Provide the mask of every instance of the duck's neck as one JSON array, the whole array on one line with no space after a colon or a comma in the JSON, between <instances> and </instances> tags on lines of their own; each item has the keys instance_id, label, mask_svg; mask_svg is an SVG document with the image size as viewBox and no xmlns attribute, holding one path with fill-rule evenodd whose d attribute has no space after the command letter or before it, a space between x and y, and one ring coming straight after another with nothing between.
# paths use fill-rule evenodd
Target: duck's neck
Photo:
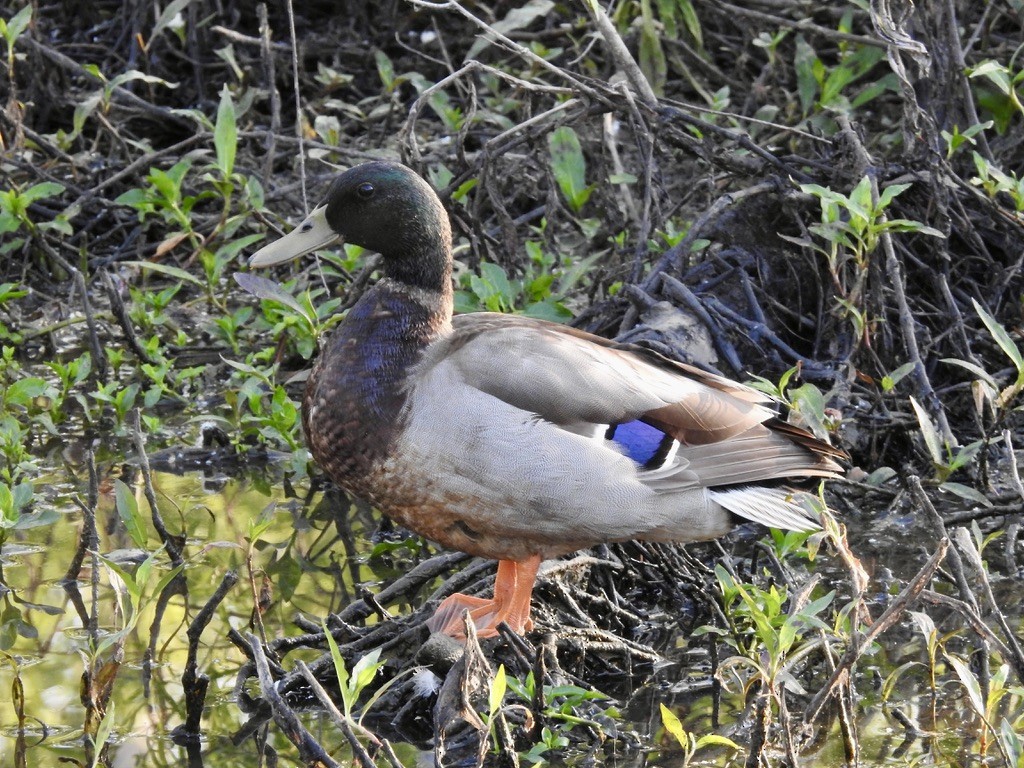
<instances>
[{"instance_id":1,"label":"duck's neck","mask_svg":"<svg viewBox=\"0 0 1024 768\"><path fill-rule=\"evenodd\" d=\"M450 305L452 293L452 238L449 218L438 202L434 205L420 204L416 218L406 220L388 252L383 253L383 270L386 277L398 284L437 294Z\"/></svg>"}]
</instances>

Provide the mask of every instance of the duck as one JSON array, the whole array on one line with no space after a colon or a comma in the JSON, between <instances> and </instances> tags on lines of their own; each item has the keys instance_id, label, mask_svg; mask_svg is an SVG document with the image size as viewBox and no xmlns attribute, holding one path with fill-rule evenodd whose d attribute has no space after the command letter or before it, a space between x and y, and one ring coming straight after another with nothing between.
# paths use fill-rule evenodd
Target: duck
<instances>
[{"instance_id":1,"label":"duck","mask_svg":"<svg viewBox=\"0 0 1024 768\"><path fill-rule=\"evenodd\" d=\"M380 278L366 290L325 340L310 373L301 409L305 438L313 458L336 485L372 504L394 521L440 546L499 561L492 598L449 595L426 623L430 630L463 641L467 610L479 638L494 637L503 623L518 635L532 630L531 596L541 562L600 544L632 540L688 542L719 538L744 520L786 530L807 531L819 528L810 491L799 488L799 480L840 477L844 452L780 418L770 397L750 387L644 348L621 344L566 325L512 314L481 312L454 315L452 226L437 192L410 167L391 161L372 161L352 167L334 178L323 201L295 229L251 255L250 268L265 268L344 242L381 254Z\"/></svg>"}]
</instances>

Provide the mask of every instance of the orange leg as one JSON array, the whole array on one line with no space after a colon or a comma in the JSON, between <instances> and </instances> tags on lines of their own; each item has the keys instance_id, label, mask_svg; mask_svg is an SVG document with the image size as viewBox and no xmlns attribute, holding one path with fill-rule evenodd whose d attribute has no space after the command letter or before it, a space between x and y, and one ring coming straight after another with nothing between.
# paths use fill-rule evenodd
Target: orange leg
<instances>
[{"instance_id":1,"label":"orange leg","mask_svg":"<svg viewBox=\"0 0 1024 768\"><path fill-rule=\"evenodd\" d=\"M493 599L485 599L459 594L451 595L442 602L427 624L431 631L439 631L456 639L464 640L463 615L467 609L480 637L492 637L498 635L497 626L504 621L515 633L521 634L533 627L529 616L532 591L541 559L539 555L534 555L524 561L500 560L498 566Z\"/></svg>"}]
</instances>

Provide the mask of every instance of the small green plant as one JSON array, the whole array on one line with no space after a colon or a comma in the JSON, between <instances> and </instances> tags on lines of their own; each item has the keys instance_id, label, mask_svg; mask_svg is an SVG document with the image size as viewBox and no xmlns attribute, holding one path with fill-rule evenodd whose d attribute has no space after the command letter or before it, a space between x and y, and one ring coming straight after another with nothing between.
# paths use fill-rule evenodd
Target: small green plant
<instances>
[{"instance_id":1,"label":"small green plant","mask_svg":"<svg viewBox=\"0 0 1024 768\"><path fill-rule=\"evenodd\" d=\"M37 376L26 376L15 356L15 349L6 345L0 351L0 454L6 461L0 473L0 479L14 485L35 471L37 460L29 449L33 438L38 438L40 433L57 434L52 414L60 405L60 393L49 381Z\"/></svg>"},{"instance_id":2,"label":"small green plant","mask_svg":"<svg viewBox=\"0 0 1024 768\"><path fill-rule=\"evenodd\" d=\"M915 363L909 362L899 366L892 371L884 375L879 382L883 392L887 393L892 392L901 380L914 371L915 367Z\"/></svg>"},{"instance_id":3,"label":"small green plant","mask_svg":"<svg viewBox=\"0 0 1024 768\"><path fill-rule=\"evenodd\" d=\"M148 551L148 537L146 533L145 523L138 506L136 497L131 488L120 479L114 479L115 491L115 505L118 515L125 527L136 547L144 551Z\"/></svg>"},{"instance_id":4,"label":"small green plant","mask_svg":"<svg viewBox=\"0 0 1024 768\"><path fill-rule=\"evenodd\" d=\"M791 382L795 376L799 377L800 367L794 366L783 373L777 384L766 378L755 375L749 383L750 386L769 395L784 405L792 413L796 415L798 421L820 438L825 439L835 428L834 418L830 417L826 409L825 397L818 387L808 381L796 387L791 386Z\"/></svg>"},{"instance_id":5,"label":"small green plant","mask_svg":"<svg viewBox=\"0 0 1024 768\"><path fill-rule=\"evenodd\" d=\"M1021 742L1015 726L1004 715L999 727L995 726L998 718L1007 709L999 705L1008 696L1017 699L1017 706L1008 710L1017 713L1016 718L1020 724L1021 700L1024 695L1024 688L1007 685L1010 670L1008 664L1001 664L988 680L987 688L983 688L977 676L965 660L955 655L946 653L946 660L953 667L966 693L969 704L983 724L979 735L978 748L981 758L985 757L991 744L995 743L1002 753L1007 765L1018 766L1021 753Z\"/></svg>"},{"instance_id":6,"label":"small green plant","mask_svg":"<svg viewBox=\"0 0 1024 768\"><path fill-rule=\"evenodd\" d=\"M92 359L89 352L84 352L77 358L64 362L57 360L47 361L46 364L56 376L58 381L58 389L55 403L50 411L56 415L65 416L59 406L72 394L72 390L87 379L92 371Z\"/></svg>"},{"instance_id":7,"label":"small green plant","mask_svg":"<svg viewBox=\"0 0 1024 768\"><path fill-rule=\"evenodd\" d=\"M491 681L488 693L488 711L483 719L489 728L492 750L497 754L500 747L500 742L497 736L496 727L496 717L501 709L508 686L506 673L503 663L498 669Z\"/></svg>"},{"instance_id":8,"label":"small green plant","mask_svg":"<svg viewBox=\"0 0 1024 768\"><path fill-rule=\"evenodd\" d=\"M1001 386L987 371L971 362L954 358L947 358L942 361L966 369L977 377L976 382L984 401L991 404L998 424L1024 389L1024 356L1008 332L980 303L972 299L974 308L994 341L1014 366L1017 375L1009 385Z\"/></svg>"},{"instance_id":9,"label":"small green plant","mask_svg":"<svg viewBox=\"0 0 1024 768\"><path fill-rule=\"evenodd\" d=\"M102 406L109 406L114 414L116 426L120 429L124 428L128 414L135 405L137 397L141 388L139 384L134 382L125 385L115 380L104 384L99 384L89 396Z\"/></svg>"},{"instance_id":10,"label":"small green plant","mask_svg":"<svg viewBox=\"0 0 1024 768\"><path fill-rule=\"evenodd\" d=\"M7 69L7 82L13 84L15 81L15 45L18 39L28 27L31 21L33 4L27 4L9 19L0 18L0 34L5 42L5 50Z\"/></svg>"},{"instance_id":11,"label":"small green plant","mask_svg":"<svg viewBox=\"0 0 1024 768\"><path fill-rule=\"evenodd\" d=\"M830 66L820 58L803 34L796 34L795 41L794 67L797 78L797 92L804 117L810 116L816 109L820 112L811 120L821 128L831 131L835 128L829 113L835 111L849 113L876 98L886 91L897 89L897 80L892 73L871 79L856 93L850 96L850 89L864 80L885 57L884 51L872 46L857 46L841 45L837 61ZM843 17L839 25L839 30L848 33L852 31L852 13L848 11Z\"/></svg>"},{"instance_id":12,"label":"small green plant","mask_svg":"<svg viewBox=\"0 0 1024 768\"><path fill-rule=\"evenodd\" d=\"M1014 116L1024 115L1024 107L1016 90L1024 81L1024 69L1015 73L1006 65L991 59L987 59L974 66L967 69L968 76L973 79L980 78L997 88L995 92L983 90L977 94L978 103L994 116L997 129L1000 133L1006 133Z\"/></svg>"},{"instance_id":13,"label":"small green plant","mask_svg":"<svg viewBox=\"0 0 1024 768\"><path fill-rule=\"evenodd\" d=\"M564 268L557 267L555 256L546 251L539 241L529 240L524 245L529 259L527 273L521 278L510 278L499 265L486 262L480 263L479 274L467 272L460 276L461 289L456 291L455 304L457 312L490 311L507 313L516 311L526 316L561 322L571 319L572 314L563 302L601 254L595 253Z\"/></svg>"},{"instance_id":14,"label":"small green plant","mask_svg":"<svg viewBox=\"0 0 1024 768\"><path fill-rule=\"evenodd\" d=\"M323 623L324 632L330 651L342 699L342 714L346 722L359 732L376 740L375 736L361 724L366 713L401 676L396 676L379 687L369 697L362 708L362 713L356 718L356 706L363 693L387 662L380 660L380 648L373 649L362 656L349 670L327 625Z\"/></svg>"},{"instance_id":15,"label":"small green plant","mask_svg":"<svg viewBox=\"0 0 1024 768\"><path fill-rule=\"evenodd\" d=\"M251 320L254 311L251 306L241 306L230 313L214 318L214 325L218 332L231 348L233 354L240 355L240 332Z\"/></svg>"},{"instance_id":16,"label":"small green plant","mask_svg":"<svg viewBox=\"0 0 1024 768\"><path fill-rule=\"evenodd\" d=\"M109 79L96 64L85 64L82 68L100 82L100 88L76 105L72 119L72 134L66 134L62 129L57 132L58 143L63 147L69 147L74 139L80 136L87 119L94 116L103 124L110 127L107 119L112 105L113 94L116 89L126 84L138 81L152 85L161 85L170 89L176 89L177 85L155 76L136 70L129 70Z\"/></svg>"},{"instance_id":17,"label":"small green plant","mask_svg":"<svg viewBox=\"0 0 1024 768\"><path fill-rule=\"evenodd\" d=\"M915 398L911 397L910 402L918 421L924 442L933 466L935 481L941 489L984 506L991 506L991 502L981 493L972 487L948 480L954 473L973 463L986 441L978 440L964 446L952 445L944 441L927 411Z\"/></svg>"},{"instance_id":18,"label":"small green plant","mask_svg":"<svg viewBox=\"0 0 1024 768\"><path fill-rule=\"evenodd\" d=\"M972 156L977 172L977 176L971 178L971 183L982 188L990 198L994 198L1001 193L1005 194L1013 203L1015 211L1019 213L1024 212L1024 179L1019 179L1014 171L1007 174L976 152L972 152Z\"/></svg>"},{"instance_id":19,"label":"small green plant","mask_svg":"<svg viewBox=\"0 0 1024 768\"><path fill-rule=\"evenodd\" d=\"M72 231L66 212L57 215L53 220L38 222L30 217L29 208L34 203L56 197L63 193L65 189L64 185L54 182L41 182L23 190L15 188L0 191L0 236L24 230L31 238L42 232L51 231L61 235L71 235ZM0 248L0 255L5 256L21 248L24 243L24 238L5 238L5 242Z\"/></svg>"},{"instance_id":20,"label":"small green plant","mask_svg":"<svg viewBox=\"0 0 1024 768\"><path fill-rule=\"evenodd\" d=\"M8 482L0 481L0 548L5 543L11 532L37 527L55 522L59 517L58 513L53 508L38 512L28 512L34 496L34 488L30 482L22 482L12 487ZM0 643L0 650L4 650L8 647Z\"/></svg>"},{"instance_id":21,"label":"small green plant","mask_svg":"<svg viewBox=\"0 0 1024 768\"><path fill-rule=\"evenodd\" d=\"M973 125L963 132L959 131L959 126L954 126L952 132L941 131L941 135L947 144L947 159L949 159L965 144L976 145L974 137L991 127L994 123L991 121L985 121L985 122Z\"/></svg>"},{"instance_id":22,"label":"small green plant","mask_svg":"<svg viewBox=\"0 0 1024 768\"><path fill-rule=\"evenodd\" d=\"M607 696L597 691L573 685L545 685L543 691L544 710L535 714L551 725L542 727L541 738L524 756L533 763L543 760L547 752L565 749L570 744L569 733L579 725L598 733L605 733L610 722L620 717L618 708L610 704ZM531 671L522 682L514 677L507 677L505 683L510 691L529 706L537 700L536 679Z\"/></svg>"},{"instance_id":23,"label":"small green plant","mask_svg":"<svg viewBox=\"0 0 1024 768\"><path fill-rule=\"evenodd\" d=\"M920 222L901 218L889 219L885 213L895 198L909 188L911 184L895 184L883 189L875 200L870 178L866 175L847 195L813 184L802 184L800 190L818 199L821 210L820 223L810 226L810 231L817 237L817 241L784 236L787 240L822 254L826 261L832 281L840 316L848 318L854 327L855 338L866 342L871 323L864 306L870 259L883 235L891 233L916 233L943 238L941 232Z\"/></svg>"},{"instance_id":24,"label":"small green plant","mask_svg":"<svg viewBox=\"0 0 1024 768\"><path fill-rule=\"evenodd\" d=\"M723 675L733 674L764 685L769 695L775 697L780 696L780 685L790 678L789 667L820 641L816 639L804 641L808 630L831 631L819 616L833 601L834 591L789 611L784 608L789 598L785 591L773 585L766 589L750 584L741 584L720 564L714 568L722 593L723 607L730 626L728 630L711 626L700 627L694 634L718 634L725 643L735 648L737 655L726 658L719 667Z\"/></svg>"},{"instance_id":25,"label":"small green plant","mask_svg":"<svg viewBox=\"0 0 1024 768\"><path fill-rule=\"evenodd\" d=\"M160 217L166 224L175 228L174 234L165 240L161 248L169 248L186 237L191 238L197 245L197 239L192 227L191 212L198 200L198 196L186 194L184 190L185 178L192 166L192 161L186 158L179 161L166 171L156 167L151 168L146 177L149 187L130 189L116 198L115 203L132 207L138 212L140 221L144 222L149 218L155 216ZM189 275L190 280L196 279Z\"/></svg>"},{"instance_id":26,"label":"small green plant","mask_svg":"<svg viewBox=\"0 0 1024 768\"><path fill-rule=\"evenodd\" d=\"M682 749L684 753L683 764L684 768L690 765L696 752L707 747L718 746L740 751L740 746L726 737L715 734L706 734L698 738L692 733L686 731L678 717L662 703L659 708L663 726L666 732L674 738Z\"/></svg>"},{"instance_id":27,"label":"small green plant","mask_svg":"<svg viewBox=\"0 0 1024 768\"><path fill-rule=\"evenodd\" d=\"M594 185L586 185L586 164L579 139L575 131L570 126L562 126L549 133L548 143L552 172L566 202L573 213L579 213L588 200L594 189Z\"/></svg>"}]
</instances>

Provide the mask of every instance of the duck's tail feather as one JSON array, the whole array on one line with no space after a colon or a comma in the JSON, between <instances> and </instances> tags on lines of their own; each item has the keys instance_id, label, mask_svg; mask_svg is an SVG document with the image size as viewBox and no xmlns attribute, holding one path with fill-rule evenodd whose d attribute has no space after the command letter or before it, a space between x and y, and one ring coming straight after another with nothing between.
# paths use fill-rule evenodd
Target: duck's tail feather
<instances>
[{"instance_id":1,"label":"duck's tail feather","mask_svg":"<svg viewBox=\"0 0 1024 768\"><path fill-rule=\"evenodd\" d=\"M784 487L744 486L708 489L709 494L715 502L729 511L743 518L760 523L770 527L798 531L811 531L821 529L815 509L816 497L805 491Z\"/></svg>"}]
</instances>

